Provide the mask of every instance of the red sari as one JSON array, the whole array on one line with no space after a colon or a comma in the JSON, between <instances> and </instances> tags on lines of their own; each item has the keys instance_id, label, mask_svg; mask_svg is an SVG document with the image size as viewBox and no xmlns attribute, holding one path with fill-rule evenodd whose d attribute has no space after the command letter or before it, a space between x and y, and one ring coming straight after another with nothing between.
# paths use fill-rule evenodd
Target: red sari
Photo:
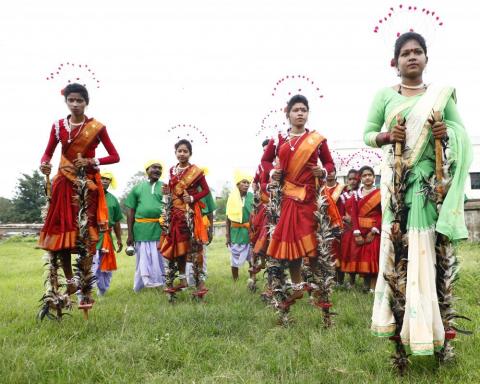
<instances>
[{"instance_id":1,"label":"red sari","mask_svg":"<svg viewBox=\"0 0 480 384\"><path fill-rule=\"evenodd\" d=\"M316 230L317 224L314 213L317 208L316 201L317 190L316 181L311 168L317 165L320 159L327 172L331 172L334 167L333 161L325 138L316 132L307 130L305 134L289 141L288 136L279 135L277 144L272 138L265 151L262 160L271 163L278 156L278 167L284 171L284 178L282 192L281 212L279 220L271 237L267 251L267 255L275 259L292 261L305 257L317 257L317 249ZM335 205L327 195L329 201L329 212L335 224L341 226L341 220Z\"/></svg>"},{"instance_id":2,"label":"red sari","mask_svg":"<svg viewBox=\"0 0 480 384\"><path fill-rule=\"evenodd\" d=\"M343 216L341 213L343 210L343 206L342 201L340 197L344 189L345 185L338 183L332 187L325 186L325 192L331 197L332 201L336 204L338 212ZM335 260L336 266L338 268L340 267L341 259L341 246L340 239L337 238L332 241L332 253Z\"/></svg>"},{"instance_id":3,"label":"red sari","mask_svg":"<svg viewBox=\"0 0 480 384\"><path fill-rule=\"evenodd\" d=\"M195 165L191 165L177 174L174 166L170 170L169 188L172 195L172 206L170 229L169 234L161 234L160 245L160 250L163 256L170 260L183 256L192 251L191 246L192 235L199 243L207 244L208 240L207 228L204 223L201 210L205 205L199 200L207 195L210 191L202 170ZM192 209L194 213L194 233L191 234L187 223L186 216L187 209ZM193 199L193 203L187 204L183 201L184 192L188 193ZM202 189L199 193L199 187Z\"/></svg>"},{"instance_id":4,"label":"red sari","mask_svg":"<svg viewBox=\"0 0 480 384\"><path fill-rule=\"evenodd\" d=\"M341 237L341 272L355 273L357 271L357 267L360 247L356 244L353 233L353 225L352 221L353 213L353 207L356 202L357 196L355 191L351 192L346 191L341 195L340 199L342 203L342 209L341 213L343 217L350 217L350 224L344 222L344 230Z\"/></svg>"},{"instance_id":5,"label":"red sari","mask_svg":"<svg viewBox=\"0 0 480 384\"><path fill-rule=\"evenodd\" d=\"M253 246L253 252L256 254L264 255L267 249L268 243L268 218L266 214L266 205L269 200L269 195L266 189L270 178L270 172L274 167L270 164L265 164L265 167L260 164L253 182L258 184L260 196L260 203L256 212L251 215L251 226L252 230L251 235L251 242Z\"/></svg>"},{"instance_id":6,"label":"red sari","mask_svg":"<svg viewBox=\"0 0 480 384\"><path fill-rule=\"evenodd\" d=\"M52 182L52 193L48 211L43 228L40 233L39 247L49 251L55 251L66 250L75 251L78 227L77 222L78 207L74 200L75 193L73 184L77 177L77 168L72 164L78 153L87 158L94 158L96 148L101 141L109 155L97 160L101 165L119 162L119 156L109 137L105 126L96 120L86 118L84 125L76 128L69 133L67 129L68 125L68 117L54 123L50 135L49 141L41 162L49 162L57 145L61 143L62 153L58 172ZM89 166L86 170L86 175L89 180L88 187L88 224L90 239L90 252L95 253L96 242L98 241L98 229L106 230L108 225L108 211L99 173L98 168Z\"/></svg>"},{"instance_id":7,"label":"red sari","mask_svg":"<svg viewBox=\"0 0 480 384\"><path fill-rule=\"evenodd\" d=\"M353 214L352 219L354 231L360 231L361 236L365 239L367 234L374 228L377 230L371 243L365 243L360 246L356 272L363 274L378 274L379 266L380 236L382 216L380 190L375 189L367 195L363 197L363 187L356 192L357 198L353 206Z\"/></svg>"}]
</instances>

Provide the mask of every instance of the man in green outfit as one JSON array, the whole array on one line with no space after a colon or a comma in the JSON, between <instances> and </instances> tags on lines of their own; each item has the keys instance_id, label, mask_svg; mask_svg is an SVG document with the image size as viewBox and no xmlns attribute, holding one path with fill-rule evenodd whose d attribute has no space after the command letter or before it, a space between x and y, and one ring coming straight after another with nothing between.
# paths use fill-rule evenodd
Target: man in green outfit
<instances>
[{"instance_id":1,"label":"man in green outfit","mask_svg":"<svg viewBox=\"0 0 480 384\"><path fill-rule=\"evenodd\" d=\"M135 247L136 259L136 266L133 289L136 293L143 288L156 288L164 285L164 276L165 274L163 258L157 247L160 239L161 229L159 219L162 213L163 203L163 195L162 191L163 183L159 180L162 173L162 166L159 160L151 160L146 163L144 168L149 180L140 183L133 187L126 200L128 232L127 245Z\"/></svg>"}]
</instances>

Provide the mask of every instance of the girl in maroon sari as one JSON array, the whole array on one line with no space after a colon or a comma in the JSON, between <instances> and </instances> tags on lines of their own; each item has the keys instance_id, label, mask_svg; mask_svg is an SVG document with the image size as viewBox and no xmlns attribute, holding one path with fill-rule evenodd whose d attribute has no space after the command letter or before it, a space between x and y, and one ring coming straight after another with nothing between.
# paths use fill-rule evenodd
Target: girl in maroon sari
<instances>
[{"instance_id":1,"label":"girl in maroon sari","mask_svg":"<svg viewBox=\"0 0 480 384\"><path fill-rule=\"evenodd\" d=\"M272 164L277 157L276 167L272 172L272 179L282 184L281 190L282 194L279 219L274 228L266 254L273 262L273 267L268 267L269 275L275 274L279 264L288 266L292 282L292 293L279 305L280 309L286 309L298 299L303 297L303 281L301 272L302 258L316 259L317 255L317 241L316 236L317 222L314 216L317 207L316 200L319 180L325 178L327 172L332 172L334 164L325 138L316 131L310 131L305 128L309 110L308 100L303 95L296 95L289 100L286 110L286 114L291 126L286 135L280 133L276 139L270 139L261 161ZM334 203L330 199L329 214L335 225L341 226L341 219ZM310 266L315 269L316 262L311 261Z\"/></svg>"}]
</instances>

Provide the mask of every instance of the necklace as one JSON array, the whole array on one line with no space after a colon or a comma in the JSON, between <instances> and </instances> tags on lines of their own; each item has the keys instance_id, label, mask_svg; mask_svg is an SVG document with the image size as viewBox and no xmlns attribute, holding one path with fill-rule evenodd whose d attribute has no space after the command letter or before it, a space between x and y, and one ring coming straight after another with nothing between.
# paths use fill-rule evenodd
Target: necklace
<instances>
[{"instance_id":1,"label":"necklace","mask_svg":"<svg viewBox=\"0 0 480 384\"><path fill-rule=\"evenodd\" d=\"M65 128L67 130L68 134L68 138L67 142L70 144L75 137L78 136L78 135L86 120L85 116L83 120L81 123L71 123L71 120L69 119L66 121ZM72 126L79 127L74 137L71 137Z\"/></svg>"},{"instance_id":2,"label":"necklace","mask_svg":"<svg viewBox=\"0 0 480 384\"><path fill-rule=\"evenodd\" d=\"M427 89L425 88L427 87L425 83L422 83L418 85L413 86L407 85L403 84L405 83L400 83L400 86L406 89L415 90L421 89L423 88Z\"/></svg>"},{"instance_id":3,"label":"necklace","mask_svg":"<svg viewBox=\"0 0 480 384\"><path fill-rule=\"evenodd\" d=\"M175 167L175 174L178 175L182 173L190 166L188 165L184 167L180 167L178 163Z\"/></svg>"},{"instance_id":4,"label":"necklace","mask_svg":"<svg viewBox=\"0 0 480 384\"><path fill-rule=\"evenodd\" d=\"M300 140L300 139L306 132L306 130L301 133L302 134L289 133L289 138L288 136L287 142L289 146L291 151L294 151L295 149L295 147ZM293 145L291 143L292 137L296 137L297 139Z\"/></svg>"}]
</instances>

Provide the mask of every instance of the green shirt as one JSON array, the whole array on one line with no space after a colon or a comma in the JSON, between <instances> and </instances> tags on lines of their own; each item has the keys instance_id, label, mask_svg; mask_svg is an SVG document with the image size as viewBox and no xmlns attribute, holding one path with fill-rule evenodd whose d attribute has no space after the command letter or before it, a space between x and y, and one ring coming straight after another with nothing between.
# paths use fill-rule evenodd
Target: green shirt
<instances>
[{"instance_id":1,"label":"green shirt","mask_svg":"<svg viewBox=\"0 0 480 384\"><path fill-rule=\"evenodd\" d=\"M159 181L153 184L148 181L143 181L135 186L131 191L127 197L125 204L127 207L135 210L135 219L142 218L150 218L159 219L162 213L163 205L163 197L162 190L163 182ZM160 222L143 223L135 221L134 223L133 230L134 241L159 241L161 233Z\"/></svg>"},{"instance_id":2,"label":"green shirt","mask_svg":"<svg viewBox=\"0 0 480 384\"><path fill-rule=\"evenodd\" d=\"M108 222L109 228L113 228L116 223L122 220L123 216L121 210L120 205L117 199L114 195L107 191L106 190L105 195L108 211ZM99 236L99 240L96 247L97 249L101 249L103 242L103 232L100 232Z\"/></svg>"},{"instance_id":3,"label":"green shirt","mask_svg":"<svg viewBox=\"0 0 480 384\"><path fill-rule=\"evenodd\" d=\"M246 228L236 228L230 227L230 239L232 244L248 244L250 241L249 234L249 230ZM242 217L242 223L246 223L249 222L252 209L253 205L253 194L248 191L245 197L245 201L243 206Z\"/></svg>"}]
</instances>

